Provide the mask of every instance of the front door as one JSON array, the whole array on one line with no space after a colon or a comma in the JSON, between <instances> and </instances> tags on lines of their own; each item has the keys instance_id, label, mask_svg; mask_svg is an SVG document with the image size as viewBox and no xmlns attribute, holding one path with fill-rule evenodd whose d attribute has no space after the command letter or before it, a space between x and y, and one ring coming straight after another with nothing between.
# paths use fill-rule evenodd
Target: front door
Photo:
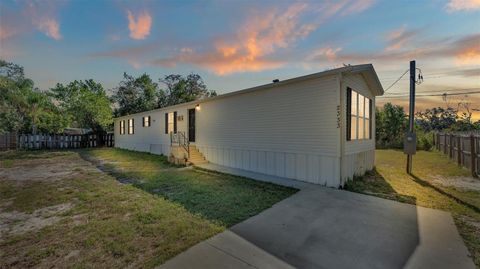
<instances>
[{"instance_id":1,"label":"front door","mask_svg":"<svg viewBox=\"0 0 480 269\"><path fill-rule=\"evenodd\" d=\"M196 109L189 109L188 112L188 136L189 142L195 142L195 113Z\"/></svg>"}]
</instances>

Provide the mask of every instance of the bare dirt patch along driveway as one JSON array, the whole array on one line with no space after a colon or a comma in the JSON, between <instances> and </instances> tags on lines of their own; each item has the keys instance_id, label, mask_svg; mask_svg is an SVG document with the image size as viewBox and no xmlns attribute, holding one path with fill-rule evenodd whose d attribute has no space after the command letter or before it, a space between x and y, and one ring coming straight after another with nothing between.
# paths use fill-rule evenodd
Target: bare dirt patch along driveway
<instances>
[{"instance_id":1,"label":"bare dirt patch along driveway","mask_svg":"<svg viewBox=\"0 0 480 269\"><path fill-rule=\"evenodd\" d=\"M74 266L82 268L106 267L110 268L137 267L153 267L186 248L223 230L222 228L189 213L182 208L163 199L144 192L134 187L121 184L112 177L102 172L90 163L80 158L77 152L61 151L59 152L22 152L0 153L0 268L50 268L54 267L67 268Z\"/></svg>"},{"instance_id":2,"label":"bare dirt patch along driveway","mask_svg":"<svg viewBox=\"0 0 480 269\"><path fill-rule=\"evenodd\" d=\"M42 158L42 154L32 155L32 158L23 158L14 162L10 160L5 166L5 160L0 168L0 180L4 185L8 184L15 185L20 188L34 182L40 184L48 182L54 182L77 177L83 172L93 172L97 169L86 162L80 161L70 153L60 153L52 153L49 157ZM43 207L29 208L26 212L12 208L14 199L22 197L13 197L6 199L0 197L0 241L4 238L9 236L18 235L39 230L43 228L55 224L66 217L62 216L75 206L72 201ZM24 205L29 202L25 201Z\"/></svg>"},{"instance_id":3,"label":"bare dirt patch along driveway","mask_svg":"<svg viewBox=\"0 0 480 269\"><path fill-rule=\"evenodd\" d=\"M167 157L117 149L104 148L78 151L34 151L0 152L0 268L153 268L191 247L260 212L297 191L293 189L233 176L197 171L193 169L181 169L168 163ZM84 159L85 155L100 161L105 171L98 169L90 162Z\"/></svg>"}]
</instances>

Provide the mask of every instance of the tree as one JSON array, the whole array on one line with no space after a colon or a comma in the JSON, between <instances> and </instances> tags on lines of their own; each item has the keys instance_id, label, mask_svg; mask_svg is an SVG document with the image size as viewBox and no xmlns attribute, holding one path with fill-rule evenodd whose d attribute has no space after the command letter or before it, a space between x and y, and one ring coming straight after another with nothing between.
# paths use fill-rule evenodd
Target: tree
<instances>
[{"instance_id":1,"label":"tree","mask_svg":"<svg viewBox=\"0 0 480 269\"><path fill-rule=\"evenodd\" d=\"M471 103L465 100L463 100L458 103L458 113L459 115L455 124L451 125L449 129L452 131L466 131L479 130L479 128L478 124L474 123L472 120L473 111L478 109L476 109L471 107Z\"/></svg>"},{"instance_id":2,"label":"tree","mask_svg":"<svg viewBox=\"0 0 480 269\"><path fill-rule=\"evenodd\" d=\"M386 103L382 110L376 109L376 141L379 147L394 147L398 148L402 146L404 134L407 126L407 116L404 111L403 107L391 104L392 103Z\"/></svg>"},{"instance_id":3,"label":"tree","mask_svg":"<svg viewBox=\"0 0 480 269\"><path fill-rule=\"evenodd\" d=\"M57 84L56 87L51 89L51 94L58 104L60 110L71 118L73 127L86 128L90 128L96 132L101 132L110 127L113 122L113 117L112 113L111 102L101 84L91 80L79 81L76 80L66 85L61 84Z\"/></svg>"},{"instance_id":4,"label":"tree","mask_svg":"<svg viewBox=\"0 0 480 269\"><path fill-rule=\"evenodd\" d=\"M157 108L157 100L158 84L154 82L146 73L136 78L125 73L124 74L124 79L120 83L116 90L115 94L113 95L113 99L118 105L118 107L114 113L119 116L150 110Z\"/></svg>"},{"instance_id":5,"label":"tree","mask_svg":"<svg viewBox=\"0 0 480 269\"><path fill-rule=\"evenodd\" d=\"M33 81L27 78L25 78L23 68L18 65L0 60L0 132L15 132L19 131L36 133L38 130L44 132L57 132L62 131L67 126L67 122L61 113L59 113L49 96L45 93L34 87Z\"/></svg>"},{"instance_id":6,"label":"tree","mask_svg":"<svg viewBox=\"0 0 480 269\"><path fill-rule=\"evenodd\" d=\"M450 107L445 109L441 107L435 107L437 108L427 109L424 111L417 112L415 118L416 124L426 132L435 131L440 131L449 128L454 125L458 118L457 113L458 111Z\"/></svg>"},{"instance_id":7,"label":"tree","mask_svg":"<svg viewBox=\"0 0 480 269\"><path fill-rule=\"evenodd\" d=\"M24 124L22 109L27 106L26 99L23 93L24 93L22 85L26 80L24 76L24 72L21 66L1 60L0 61L0 132L18 131L22 129Z\"/></svg>"},{"instance_id":8,"label":"tree","mask_svg":"<svg viewBox=\"0 0 480 269\"><path fill-rule=\"evenodd\" d=\"M112 99L116 102L117 108L114 113L119 116L136 113L192 101L212 96L216 96L216 92L208 90L200 75L196 74L191 74L185 77L177 74L168 75L159 80L167 88L158 90L158 84L153 82L147 74L142 75L137 78L124 73L124 78L116 89Z\"/></svg>"},{"instance_id":9,"label":"tree","mask_svg":"<svg viewBox=\"0 0 480 269\"><path fill-rule=\"evenodd\" d=\"M166 88L159 91L158 96L158 100L157 107L161 108L162 107L174 105L193 101L217 95L215 91L209 91L200 75L196 74L190 74L186 77L176 74L165 76L165 77L159 81L164 84Z\"/></svg>"}]
</instances>

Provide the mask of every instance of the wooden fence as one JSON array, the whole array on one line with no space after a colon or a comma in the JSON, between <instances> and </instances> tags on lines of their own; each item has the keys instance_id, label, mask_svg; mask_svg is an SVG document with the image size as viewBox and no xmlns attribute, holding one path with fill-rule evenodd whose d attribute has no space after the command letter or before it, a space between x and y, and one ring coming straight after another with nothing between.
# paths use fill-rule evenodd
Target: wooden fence
<instances>
[{"instance_id":1,"label":"wooden fence","mask_svg":"<svg viewBox=\"0 0 480 269\"><path fill-rule=\"evenodd\" d=\"M0 150L7 150L16 149L17 147L17 133L3 133L5 134L0 134Z\"/></svg>"},{"instance_id":2,"label":"wooden fence","mask_svg":"<svg viewBox=\"0 0 480 269\"><path fill-rule=\"evenodd\" d=\"M459 165L467 168L471 170L472 176L477 177L480 175L480 134L456 133L435 133L434 140L435 148L441 152L449 156L449 158L456 161Z\"/></svg>"},{"instance_id":3,"label":"wooden fence","mask_svg":"<svg viewBox=\"0 0 480 269\"><path fill-rule=\"evenodd\" d=\"M114 147L114 135L110 133L107 134L100 135L94 134L71 135L65 134L22 134L18 135L17 144L17 149L65 149L88 148L96 147L101 146Z\"/></svg>"}]
</instances>

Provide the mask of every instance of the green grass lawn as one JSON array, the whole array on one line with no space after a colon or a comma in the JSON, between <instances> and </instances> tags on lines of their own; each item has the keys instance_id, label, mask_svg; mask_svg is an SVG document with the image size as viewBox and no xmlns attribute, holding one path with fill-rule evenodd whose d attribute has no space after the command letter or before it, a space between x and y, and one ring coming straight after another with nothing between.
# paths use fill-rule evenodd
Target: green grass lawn
<instances>
[{"instance_id":1,"label":"green grass lawn","mask_svg":"<svg viewBox=\"0 0 480 269\"><path fill-rule=\"evenodd\" d=\"M296 192L294 189L225 174L215 173L189 168L180 169L168 163L166 157L118 149L96 149L82 152L89 159L93 158L94 162L100 162L108 172L118 178L122 179L147 192L157 195L181 205L189 211L224 226L230 226L257 214L279 201Z\"/></svg>"},{"instance_id":2,"label":"green grass lawn","mask_svg":"<svg viewBox=\"0 0 480 269\"><path fill-rule=\"evenodd\" d=\"M480 207L480 191L466 189L456 186L444 186L438 182L438 178L449 178L454 179L470 177L469 171L458 166L441 153L420 151L413 157L412 177L405 172L406 158L402 151L392 150L376 150L376 157L375 170L362 177L348 183L346 189L351 191L358 192L422 206L451 212L461 235L467 246L477 267L480 267L480 212L476 209Z\"/></svg>"},{"instance_id":3,"label":"green grass lawn","mask_svg":"<svg viewBox=\"0 0 480 269\"><path fill-rule=\"evenodd\" d=\"M297 190L236 177L179 168L167 164L165 157L116 149L99 149L76 152L67 151L47 152L20 152L0 153L0 261L0 268L51 267L153 267L162 263L193 245L222 231L227 227L256 214L294 193ZM96 159L109 173L99 171L83 158ZM34 227L25 231L25 223ZM134 184L121 184L119 180Z\"/></svg>"}]
</instances>

